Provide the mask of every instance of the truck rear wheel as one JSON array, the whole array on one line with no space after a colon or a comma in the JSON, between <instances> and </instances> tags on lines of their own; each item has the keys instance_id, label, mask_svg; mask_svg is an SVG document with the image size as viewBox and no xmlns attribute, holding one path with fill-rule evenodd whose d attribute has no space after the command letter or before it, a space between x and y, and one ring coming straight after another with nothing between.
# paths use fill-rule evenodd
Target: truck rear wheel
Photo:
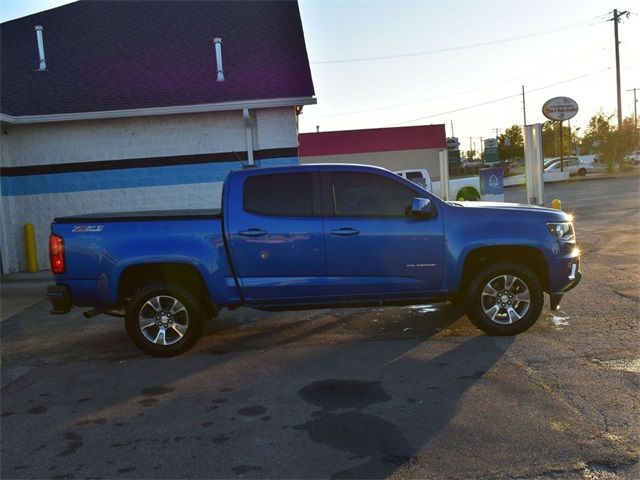
<instances>
[{"instance_id":1,"label":"truck rear wheel","mask_svg":"<svg viewBox=\"0 0 640 480\"><path fill-rule=\"evenodd\" d=\"M200 337L205 323L205 313L200 303L192 293L180 286L168 283L156 283L139 288L132 297L126 309L125 324L127 332L132 342L145 353L160 357L167 357L181 354L193 347Z\"/></svg>"},{"instance_id":2,"label":"truck rear wheel","mask_svg":"<svg viewBox=\"0 0 640 480\"><path fill-rule=\"evenodd\" d=\"M472 280L467 291L466 304L466 313L474 325L488 334L505 336L518 334L530 328L539 318L544 303L543 292L539 279L527 266L519 262L501 262L488 265L478 271Z\"/></svg>"}]
</instances>

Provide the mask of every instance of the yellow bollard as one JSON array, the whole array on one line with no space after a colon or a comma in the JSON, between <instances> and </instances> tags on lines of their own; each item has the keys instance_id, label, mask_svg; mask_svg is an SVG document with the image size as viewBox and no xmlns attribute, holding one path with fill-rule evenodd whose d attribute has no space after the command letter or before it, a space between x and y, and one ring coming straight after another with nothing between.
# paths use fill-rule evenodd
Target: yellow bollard
<instances>
[{"instance_id":1,"label":"yellow bollard","mask_svg":"<svg viewBox=\"0 0 640 480\"><path fill-rule=\"evenodd\" d=\"M27 271L33 273L38 271L37 258L37 254L35 236L34 226L30 223L24 224L24 232L25 248L27 259Z\"/></svg>"},{"instance_id":2,"label":"yellow bollard","mask_svg":"<svg viewBox=\"0 0 640 480\"><path fill-rule=\"evenodd\" d=\"M562 203L560 199L553 199L551 203L551 207L554 209L561 210L562 208Z\"/></svg>"}]
</instances>

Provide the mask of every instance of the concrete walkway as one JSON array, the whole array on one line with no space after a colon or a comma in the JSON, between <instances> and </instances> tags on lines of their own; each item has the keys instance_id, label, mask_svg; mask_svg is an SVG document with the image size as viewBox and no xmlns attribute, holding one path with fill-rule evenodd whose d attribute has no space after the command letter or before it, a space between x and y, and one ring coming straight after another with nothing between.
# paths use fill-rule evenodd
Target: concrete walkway
<instances>
[{"instance_id":1,"label":"concrete walkway","mask_svg":"<svg viewBox=\"0 0 640 480\"><path fill-rule=\"evenodd\" d=\"M54 283L52 275L48 270L35 273L19 273L0 276L0 321L3 321L46 299L46 286Z\"/></svg>"}]
</instances>

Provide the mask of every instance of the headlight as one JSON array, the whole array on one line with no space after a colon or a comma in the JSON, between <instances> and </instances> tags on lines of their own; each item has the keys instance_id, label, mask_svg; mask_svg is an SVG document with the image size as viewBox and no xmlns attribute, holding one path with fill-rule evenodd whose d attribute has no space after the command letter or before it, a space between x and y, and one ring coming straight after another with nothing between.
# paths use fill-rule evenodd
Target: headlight
<instances>
[{"instance_id":1,"label":"headlight","mask_svg":"<svg viewBox=\"0 0 640 480\"><path fill-rule=\"evenodd\" d=\"M557 238L564 241L569 242L575 242L575 235L573 226L572 222L547 222L546 224L549 232Z\"/></svg>"}]
</instances>

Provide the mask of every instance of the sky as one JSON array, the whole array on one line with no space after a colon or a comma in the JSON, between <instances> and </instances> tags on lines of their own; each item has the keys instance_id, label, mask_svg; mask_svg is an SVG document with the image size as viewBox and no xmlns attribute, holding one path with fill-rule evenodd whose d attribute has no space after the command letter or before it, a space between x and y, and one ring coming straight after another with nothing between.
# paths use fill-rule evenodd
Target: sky
<instances>
[{"instance_id":1,"label":"sky","mask_svg":"<svg viewBox=\"0 0 640 480\"><path fill-rule=\"evenodd\" d=\"M640 88L640 3L634 0L550 1L447 1L299 0L300 9L318 105L305 106L300 122L300 132L322 131L445 123L448 137L454 133L461 141L461 149L480 148L480 138L493 137L511 125L523 124L522 85L525 90L527 124L546 121L540 109L545 101L556 96L569 96L579 104L579 112L570 123L583 133L592 115L601 110L612 115L616 109L616 89L613 22L609 20L614 8L631 13L619 23L622 99L623 116L633 115L633 87ZM69 2L64 0L0 0L0 21L10 20Z\"/></svg>"}]
</instances>

